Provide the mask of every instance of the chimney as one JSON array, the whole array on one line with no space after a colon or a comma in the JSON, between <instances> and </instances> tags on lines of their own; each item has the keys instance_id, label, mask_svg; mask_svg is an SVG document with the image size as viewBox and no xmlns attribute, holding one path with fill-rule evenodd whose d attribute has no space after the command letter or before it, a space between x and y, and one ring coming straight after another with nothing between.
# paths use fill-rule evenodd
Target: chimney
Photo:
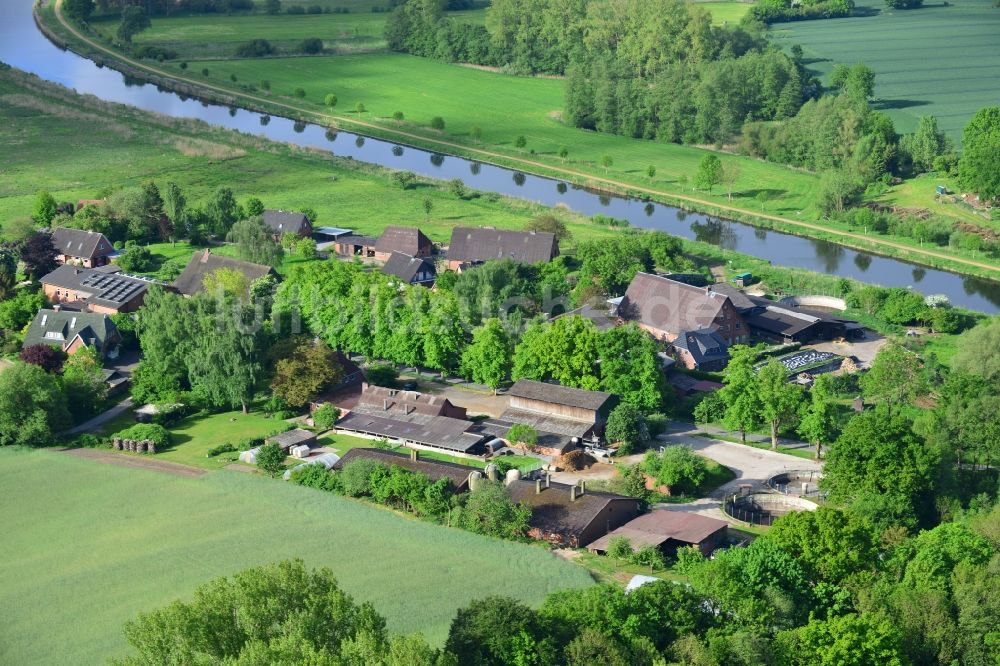
<instances>
[{"instance_id":1,"label":"chimney","mask_svg":"<svg viewBox=\"0 0 1000 666\"><path fill-rule=\"evenodd\" d=\"M585 480L580 480L579 483L580 488L579 493L580 496L584 495L586 490L585 485Z\"/></svg>"},{"instance_id":2,"label":"chimney","mask_svg":"<svg viewBox=\"0 0 1000 666\"><path fill-rule=\"evenodd\" d=\"M56 303L52 305L51 309L56 312L59 312L61 309L61 305L58 303Z\"/></svg>"},{"instance_id":3,"label":"chimney","mask_svg":"<svg viewBox=\"0 0 1000 666\"><path fill-rule=\"evenodd\" d=\"M541 479L537 479L536 481L535 488L535 493L537 494L541 494L542 488L542 483Z\"/></svg>"},{"instance_id":4,"label":"chimney","mask_svg":"<svg viewBox=\"0 0 1000 666\"><path fill-rule=\"evenodd\" d=\"M550 488L551 476L550 474L546 474L545 477L545 487L546 489Z\"/></svg>"},{"instance_id":5,"label":"chimney","mask_svg":"<svg viewBox=\"0 0 1000 666\"><path fill-rule=\"evenodd\" d=\"M416 462L418 461L418 453L417 449L411 447L410 452L410 457L411 461Z\"/></svg>"},{"instance_id":6,"label":"chimney","mask_svg":"<svg viewBox=\"0 0 1000 666\"><path fill-rule=\"evenodd\" d=\"M388 399L384 399L383 402L383 411L388 411L389 407L389 403Z\"/></svg>"},{"instance_id":7,"label":"chimney","mask_svg":"<svg viewBox=\"0 0 1000 666\"><path fill-rule=\"evenodd\" d=\"M572 486L570 492L570 500L571 502L575 502L577 498L577 488L576 486Z\"/></svg>"}]
</instances>

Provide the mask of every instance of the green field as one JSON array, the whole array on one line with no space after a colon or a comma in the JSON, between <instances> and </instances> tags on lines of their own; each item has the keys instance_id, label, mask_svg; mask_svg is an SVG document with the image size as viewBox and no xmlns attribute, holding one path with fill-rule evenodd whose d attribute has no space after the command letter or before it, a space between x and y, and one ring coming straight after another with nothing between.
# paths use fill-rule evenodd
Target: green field
<instances>
[{"instance_id":1,"label":"green field","mask_svg":"<svg viewBox=\"0 0 1000 666\"><path fill-rule=\"evenodd\" d=\"M753 2L745 2L721 0L695 0L694 4L707 10L711 13L715 24L724 25L738 25L740 21L753 5Z\"/></svg>"},{"instance_id":2,"label":"green field","mask_svg":"<svg viewBox=\"0 0 1000 666\"><path fill-rule=\"evenodd\" d=\"M241 201L256 195L269 207L295 209L309 206L317 211L320 225L349 227L364 233L378 233L387 225L418 225L436 241L446 241L456 223L521 229L532 216L549 209L518 200L458 199L430 180L405 192L390 182L387 171L339 159L313 151L297 150L189 121L175 121L119 105L105 104L29 78L12 70L0 70L0 152L4 157L0 172L0 222L30 215L36 191L47 188L59 201L93 197L102 189L137 185L151 179L162 185L171 179L183 187L190 204L197 205L220 186L230 187ZM579 217L555 211L569 222L577 238L611 233L606 228L593 225ZM182 243L156 246L163 259L187 255L194 249ZM429 221L424 218L423 199L433 200L433 212Z\"/></svg>"},{"instance_id":3,"label":"green field","mask_svg":"<svg viewBox=\"0 0 1000 666\"><path fill-rule=\"evenodd\" d=\"M1000 9L993 7L993 0L959 0L947 3L934 3L915 10L888 10L880 0L859 0L857 9L872 12L869 16L779 24L774 26L772 32L778 43L786 47L801 44L810 67L825 76L836 63L866 62L876 73L876 94L879 104L894 120L898 131L913 131L920 116L935 115L943 129L958 143L963 126L979 108L1000 102Z\"/></svg>"},{"instance_id":4,"label":"green field","mask_svg":"<svg viewBox=\"0 0 1000 666\"><path fill-rule=\"evenodd\" d=\"M330 566L344 588L360 601L371 601L396 632L423 632L433 643L441 643L456 609L477 597L504 593L534 604L555 589L589 584L590 578L583 569L557 559L542 548L490 539L401 517L385 510L313 490L224 470L194 479L103 464L49 451L0 450L1 490L0 516L6 528L0 547L0 606L10 611L0 627L0 664L97 664L124 652L121 624L136 613L188 596L198 584L251 566L298 556L310 566Z\"/></svg>"},{"instance_id":5,"label":"green field","mask_svg":"<svg viewBox=\"0 0 1000 666\"><path fill-rule=\"evenodd\" d=\"M280 52L292 52L304 38L321 38L328 52L340 53L367 52L385 48L384 30L388 12L372 13L369 8L344 14L336 13L308 15L292 15L240 14L207 20L204 16L157 18L152 19L152 27L136 36L134 42L137 47L150 45L177 51L179 59L232 57L239 44L255 39L266 39ZM485 20L485 10L471 10L448 13L455 21L482 24ZM91 24L102 34L113 38L118 24L117 16L95 19Z\"/></svg>"}]
</instances>

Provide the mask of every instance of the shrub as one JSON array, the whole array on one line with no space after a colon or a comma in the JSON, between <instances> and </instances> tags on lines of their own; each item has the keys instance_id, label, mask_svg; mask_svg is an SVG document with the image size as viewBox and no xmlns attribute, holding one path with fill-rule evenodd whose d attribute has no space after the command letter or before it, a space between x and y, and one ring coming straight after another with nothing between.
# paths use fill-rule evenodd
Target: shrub
<instances>
[{"instance_id":1,"label":"shrub","mask_svg":"<svg viewBox=\"0 0 1000 666\"><path fill-rule=\"evenodd\" d=\"M702 553L696 545L682 547L677 549L677 561L674 569L680 573L685 573L697 566L705 559Z\"/></svg>"},{"instance_id":2,"label":"shrub","mask_svg":"<svg viewBox=\"0 0 1000 666\"><path fill-rule=\"evenodd\" d=\"M315 38L308 38L301 41L298 46L298 51L305 54L318 54L323 52L324 48L324 44L322 39L313 37Z\"/></svg>"},{"instance_id":3,"label":"shrub","mask_svg":"<svg viewBox=\"0 0 1000 666\"><path fill-rule=\"evenodd\" d=\"M161 425L157 424L137 424L115 434L114 437L136 441L149 440L153 441L158 450L164 448L170 444L171 438L169 431Z\"/></svg>"},{"instance_id":4,"label":"shrub","mask_svg":"<svg viewBox=\"0 0 1000 666\"><path fill-rule=\"evenodd\" d=\"M104 442L98 437L92 434L82 434L73 439L70 446L85 448L99 448L104 446Z\"/></svg>"},{"instance_id":5,"label":"shrub","mask_svg":"<svg viewBox=\"0 0 1000 666\"><path fill-rule=\"evenodd\" d=\"M645 566L649 566L651 571L666 568L666 561L661 551L656 546L648 545L639 549L631 556L630 561L634 564Z\"/></svg>"},{"instance_id":6,"label":"shrub","mask_svg":"<svg viewBox=\"0 0 1000 666\"><path fill-rule=\"evenodd\" d=\"M201 72L204 77L208 77L209 75L209 69L207 68L203 68L201 71Z\"/></svg>"},{"instance_id":7,"label":"shrub","mask_svg":"<svg viewBox=\"0 0 1000 666\"><path fill-rule=\"evenodd\" d=\"M207 452L206 457L215 457L224 453L237 451L237 447L230 443L226 443L219 445L212 448Z\"/></svg>"},{"instance_id":8,"label":"shrub","mask_svg":"<svg viewBox=\"0 0 1000 666\"><path fill-rule=\"evenodd\" d=\"M261 447L257 453L257 467L272 476L277 476L284 468L285 453L277 443L270 443Z\"/></svg>"},{"instance_id":9,"label":"shrub","mask_svg":"<svg viewBox=\"0 0 1000 666\"><path fill-rule=\"evenodd\" d=\"M243 58L250 58L271 55L276 51L267 39L253 39L238 46L236 50L236 56Z\"/></svg>"},{"instance_id":10,"label":"shrub","mask_svg":"<svg viewBox=\"0 0 1000 666\"><path fill-rule=\"evenodd\" d=\"M299 5L291 5L286 10L286 14L291 15L300 15L305 14L305 8Z\"/></svg>"},{"instance_id":11,"label":"shrub","mask_svg":"<svg viewBox=\"0 0 1000 666\"><path fill-rule=\"evenodd\" d=\"M607 556L617 559L624 560L630 559L634 553L632 546L628 538L624 536L617 536L611 538L608 543Z\"/></svg>"},{"instance_id":12,"label":"shrub","mask_svg":"<svg viewBox=\"0 0 1000 666\"><path fill-rule=\"evenodd\" d=\"M347 464L341 473L341 478L344 494L351 497L361 497L371 495L372 487L372 476L378 471L384 472L388 469L379 462L369 459L358 459Z\"/></svg>"},{"instance_id":13,"label":"shrub","mask_svg":"<svg viewBox=\"0 0 1000 666\"><path fill-rule=\"evenodd\" d=\"M294 95L299 98L303 98L306 96L306 92L303 88L299 87L294 90Z\"/></svg>"},{"instance_id":14,"label":"shrub","mask_svg":"<svg viewBox=\"0 0 1000 666\"><path fill-rule=\"evenodd\" d=\"M393 365L381 364L368 368L365 374L371 384L388 388L397 388L398 382L399 372Z\"/></svg>"},{"instance_id":15,"label":"shrub","mask_svg":"<svg viewBox=\"0 0 1000 666\"><path fill-rule=\"evenodd\" d=\"M327 403L323 405L313 413L313 419L314 427L324 431L333 428L340 415L340 410L332 404Z\"/></svg>"},{"instance_id":16,"label":"shrub","mask_svg":"<svg viewBox=\"0 0 1000 666\"><path fill-rule=\"evenodd\" d=\"M262 446L265 440L263 437L252 437L240 441L237 445L238 451L247 451L254 448Z\"/></svg>"},{"instance_id":17,"label":"shrub","mask_svg":"<svg viewBox=\"0 0 1000 666\"><path fill-rule=\"evenodd\" d=\"M445 126L445 122L443 118L439 116L435 116L431 121L431 127L436 130L440 131L444 130Z\"/></svg>"},{"instance_id":18,"label":"shrub","mask_svg":"<svg viewBox=\"0 0 1000 666\"><path fill-rule=\"evenodd\" d=\"M392 115L393 120L399 122L404 120L404 116L403 112L399 111L395 111Z\"/></svg>"},{"instance_id":19,"label":"shrub","mask_svg":"<svg viewBox=\"0 0 1000 666\"><path fill-rule=\"evenodd\" d=\"M309 464L302 468L291 473L290 480L294 483L300 485L338 494L343 494L344 490L340 475L329 471L323 465L315 464Z\"/></svg>"}]
</instances>

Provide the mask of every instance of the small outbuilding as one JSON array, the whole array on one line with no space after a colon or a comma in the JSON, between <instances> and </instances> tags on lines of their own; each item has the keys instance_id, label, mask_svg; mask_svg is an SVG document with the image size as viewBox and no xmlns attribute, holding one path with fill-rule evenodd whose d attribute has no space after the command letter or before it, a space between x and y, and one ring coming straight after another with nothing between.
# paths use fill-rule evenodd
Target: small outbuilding
<instances>
[{"instance_id":1,"label":"small outbuilding","mask_svg":"<svg viewBox=\"0 0 1000 666\"><path fill-rule=\"evenodd\" d=\"M678 548L688 546L696 546L706 557L726 541L728 534L728 522L693 513L660 509L640 516L611 531L587 545L589 551L602 555L606 553L612 540L617 537L627 538L634 549L653 545L666 555L675 555Z\"/></svg>"},{"instance_id":2,"label":"small outbuilding","mask_svg":"<svg viewBox=\"0 0 1000 666\"><path fill-rule=\"evenodd\" d=\"M312 448L316 443L316 434L306 430L297 428L266 439L266 443L277 443L282 450L288 452L294 447L306 446Z\"/></svg>"}]
</instances>

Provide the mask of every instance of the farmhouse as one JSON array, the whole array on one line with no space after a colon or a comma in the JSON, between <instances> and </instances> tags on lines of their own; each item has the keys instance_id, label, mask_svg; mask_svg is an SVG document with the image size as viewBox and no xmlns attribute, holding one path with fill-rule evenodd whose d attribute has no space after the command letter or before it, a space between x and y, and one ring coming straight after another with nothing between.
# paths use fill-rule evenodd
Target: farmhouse
<instances>
[{"instance_id":1,"label":"farmhouse","mask_svg":"<svg viewBox=\"0 0 1000 666\"><path fill-rule=\"evenodd\" d=\"M555 545L576 548L585 546L635 517L641 512L640 502L633 498L608 493L587 491L584 483L573 486L552 482L547 478L533 481L515 480L507 486L513 500L532 509L529 533L533 538L547 541Z\"/></svg>"},{"instance_id":2,"label":"farmhouse","mask_svg":"<svg viewBox=\"0 0 1000 666\"><path fill-rule=\"evenodd\" d=\"M639 516L590 543L587 547L590 551L602 555L606 553L612 540L616 537L625 537L634 550L649 546L654 546L666 555L674 556L679 547L695 546L707 557L727 540L728 526L727 522L692 513L667 510L655 510Z\"/></svg>"},{"instance_id":3,"label":"farmhouse","mask_svg":"<svg viewBox=\"0 0 1000 666\"><path fill-rule=\"evenodd\" d=\"M508 390L509 402L508 408L497 418L487 420L484 424L502 438L515 423L529 425L537 431L539 436L536 451L544 455L560 455L584 443L600 444L603 440L604 427L611 411L619 402L618 397L608 393L591 391L531 380L520 379Z\"/></svg>"},{"instance_id":4,"label":"farmhouse","mask_svg":"<svg viewBox=\"0 0 1000 666\"><path fill-rule=\"evenodd\" d=\"M88 312L65 311L58 309L41 309L36 315L25 334L23 348L41 344L59 347L63 351L70 355L85 346L93 348L101 358L116 355L121 336L116 326L108 315Z\"/></svg>"},{"instance_id":5,"label":"farmhouse","mask_svg":"<svg viewBox=\"0 0 1000 666\"><path fill-rule=\"evenodd\" d=\"M180 293L189 297L203 290L203 283L205 276L221 269L227 269L234 270L240 273L251 283L266 275L275 273L273 268L211 253L209 249L199 252L195 252L185 268L173 283L173 287Z\"/></svg>"},{"instance_id":6,"label":"farmhouse","mask_svg":"<svg viewBox=\"0 0 1000 666\"><path fill-rule=\"evenodd\" d=\"M518 262L531 264L550 261L559 255L558 241L553 234L545 232L499 230L488 227L473 228L465 227L454 227L448 250L448 270L459 270L488 261L508 258Z\"/></svg>"},{"instance_id":7,"label":"farmhouse","mask_svg":"<svg viewBox=\"0 0 1000 666\"><path fill-rule=\"evenodd\" d=\"M373 460L389 466L394 466L427 476L433 483L443 478L450 480L453 487L457 492L468 492L470 475L474 470L467 466L454 463L424 459L419 457L419 452L415 449L411 449L409 455L380 449L368 448L352 448L347 451L332 468L338 471L342 471L344 467L353 461L361 459Z\"/></svg>"},{"instance_id":8,"label":"farmhouse","mask_svg":"<svg viewBox=\"0 0 1000 666\"><path fill-rule=\"evenodd\" d=\"M728 345L719 333L713 330L703 330L685 332L673 341L672 347L677 358L687 369L711 372L723 370L728 363L729 357Z\"/></svg>"},{"instance_id":9,"label":"farmhouse","mask_svg":"<svg viewBox=\"0 0 1000 666\"><path fill-rule=\"evenodd\" d=\"M303 237L308 237L312 235L312 226L308 218L304 213L279 210L265 210L262 216L262 221L272 232L277 239L286 234L291 234Z\"/></svg>"},{"instance_id":10,"label":"farmhouse","mask_svg":"<svg viewBox=\"0 0 1000 666\"><path fill-rule=\"evenodd\" d=\"M94 269L65 264L40 279L46 298L52 303L62 304L63 309L85 310L96 313L111 314L133 312L139 309L143 303L146 292L151 284L160 284L155 281L120 273L117 267L109 265Z\"/></svg>"},{"instance_id":11,"label":"farmhouse","mask_svg":"<svg viewBox=\"0 0 1000 666\"><path fill-rule=\"evenodd\" d=\"M398 252L393 252L388 260L381 269L383 273L393 276L407 284L426 284L434 281L436 277L436 268L432 261L423 257L416 257Z\"/></svg>"},{"instance_id":12,"label":"farmhouse","mask_svg":"<svg viewBox=\"0 0 1000 666\"><path fill-rule=\"evenodd\" d=\"M56 259L59 264L74 264L89 268L94 268L108 264L111 256L115 251L112 244L103 234L91 231L61 227L57 227L51 231L51 240L58 253Z\"/></svg>"},{"instance_id":13,"label":"farmhouse","mask_svg":"<svg viewBox=\"0 0 1000 666\"><path fill-rule=\"evenodd\" d=\"M355 256L374 259L383 262L389 261L392 254L396 252L413 257L430 257L433 252L433 244L425 234L415 227L407 227L391 226L385 228L381 236L377 238L350 234L339 237L334 244L335 252L339 255L345 257Z\"/></svg>"},{"instance_id":14,"label":"farmhouse","mask_svg":"<svg viewBox=\"0 0 1000 666\"><path fill-rule=\"evenodd\" d=\"M697 287L660 276L640 272L636 274L617 308L617 316L626 321L633 321L660 340L672 343L683 334L700 331L714 331L729 345L746 342L749 335L749 330L742 316L727 295L716 291L711 287Z\"/></svg>"}]
</instances>

